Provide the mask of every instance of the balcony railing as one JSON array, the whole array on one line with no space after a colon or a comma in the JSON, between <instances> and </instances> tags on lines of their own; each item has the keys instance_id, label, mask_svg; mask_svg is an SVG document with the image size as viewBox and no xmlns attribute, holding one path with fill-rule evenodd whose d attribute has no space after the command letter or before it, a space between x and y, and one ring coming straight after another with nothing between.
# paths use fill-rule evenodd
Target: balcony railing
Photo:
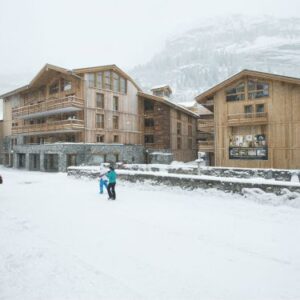
<instances>
[{"instance_id":1,"label":"balcony railing","mask_svg":"<svg viewBox=\"0 0 300 300\"><path fill-rule=\"evenodd\" d=\"M67 120L55 121L46 123L36 124L23 125L17 126L12 128L12 133L15 134L41 133L56 132L79 131L84 129L84 121L82 120L70 119Z\"/></svg>"},{"instance_id":2,"label":"balcony railing","mask_svg":"<svg viewBox=\"0 0 300 300\"><path fill-rule=\"evenodd\" d=\"M213 152L214 150L214 140L208 140L204 141L198 141L198 145L199 151L206 152Z\"/></svg>"},{"instance_id":3,"label":"balcony railing","mask_svg":"<svg viewBox=\"0 0 300 300\"><path fill-rule=\"evenodd\" d=\"M63 98L49 98L39 103L25 105L25 106L13 108L12 115L13 119L18 118L34 117L46 112L55 112L55 113L67 108L72 108L73 111L83 109L84 105L84 99L79 98L74 96L68 96Z\"/></svg>"},{"instance_id":4,"label":"balcony railing","mask_svg":"<svg viewBox=\"0 0 300 300\"><path fill-rule=\"evenodd\" d=\"M262 112L260 113L248 113L236 114L232 114L228 115L228 124L231 126L235 126L252 124L256 125L262 124L266 124L268 121L268 116L267 112Z\"/></svg>"},{"instance_id":5,"label":"balcony railing","mask_svg":"<svg viewBox=\"0 0 300 300\"><path fill-rule=\"evenodd\" d=\"M197 128L199 131L208 132L210 133L214 131L214 120L212 119L198 119L197 122L198 126Z\"/></svg>"}]
</instances>

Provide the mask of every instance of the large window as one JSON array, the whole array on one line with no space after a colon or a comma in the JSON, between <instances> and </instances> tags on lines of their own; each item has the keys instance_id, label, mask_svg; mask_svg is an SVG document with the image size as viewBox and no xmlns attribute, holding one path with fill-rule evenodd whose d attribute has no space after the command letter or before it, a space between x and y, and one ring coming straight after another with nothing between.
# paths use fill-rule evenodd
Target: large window
<instances>
[{"instance_id":1,"label":"large window","mask_svg":"<svg viewBox=\"0 0 300 300\"><path fill-rule=\"evenodd\" d=\"M104 128L104 115L102 114L96 114L96 128Z\"/></svg>"},{"instance_id":2,"label":"large window","mask_svg":"<svg viewBox=\"0 0 300 300\"><path fill-rule=\"evenodd\" d=\"M97 135L96 138L97 143L104 143L104 135Z\"/></svg>"},{"instance_id":3,"label":"large window","mask_svg":"<svg viewBox=\"0 0 300 300\"><path fill-rule=\"evenodd\" d=\"M103 74L102 72L98 72L96 75L96 78L97 88L100 88L101 90L102 86L103 78Z\"/></svg>"},{"instance_id":4,"label":"large window","mask_svg":"<svg viewBox=\"0 0 300 300\"><path fill-rule=\"evenodd\" d=\"M154 105L153 101L149 100L146 99L144 102L144 110L147 111L153 111L154 109Z\"/></svg>"},{"instance_id":5,"label":"large window","mask_svg":"<svg viewBox=\"0 0 300 300\"><path fill-rule=\"evenodd\" d=\"M269 84L265 82L256 80L248 80L248 98L251 99L255 99L269 96Z\"/></svg>"},{"instance_id":6,"label":"large window","mask_svg":"<svg viewBox=\"0 0 300 300\"><path fill-rule=\"evenodd\" d=\"M182 134L182 127L180 122L177 122L177 134L180 135Z\"/></svg>"},{"instance_id":7,"label":"large window","mask_svg":"<svg viewBox=\"0 0 300 300\"><path fill-rule=\"evenodd\" d=\"M95 87L95 74L93 73L88 73L88 81L89 87Z\"/></svg>"},{"instance_id":8,"label":"large window","mask_svg":"<svg viewBox=\"0 0 300 300\"><path fill-rule=\"evenodd\" d=\"M128 93L127 92L127 80L121 77L120 80L120 92L124 94Z\"/></svg>"},{"instance_id":9,"label":"large window","mask_svg":"<svg viewBox=\"0 0 300 300\"><path fill-rule=\"evenodd\" d=\"M118 129L119 127L119 117L117 116L113 116L113 129Z\"/></svg>"},{"instance_id":10,"label":"large window","mask_svg":"<svg viewBox=\"0 0 300 300\"><path fill-rule=\"evenodd\" d=\"M70 81L63 79L61 81L61 91L69 91L73 88L72 87L71 81Z\"/></svg>"},{"instance_id":11,"label":"large window","mask_svg":"<svg viewBox=\"0 0 300 300\"><path fill-rule=\"evenodd\" d=\"M105 71L104 75L105 77L104 76L105 80L105 89L107 89L111 90L111 72L109 71Z\"/></svg>"},{"instance_id":12,"label":"large window","mask_svg":"<svg viewBox=\"0 0 300 300\"><path fill-rule=\"evenodd\" d=\"M154 135L146 135L145 134L144 139L145 144L153 144L154 142Z\"/></svg>"},{"instance_id":13,"label":"large window","mask_svg":"<svg viewBox=\"0 0 300 300\"><path fill-rule=\"evenodd\" d=\"M119 100L117 96L113 96L113 109L114 111L118 111L119 109Z\"/></svg>"},{"instance_id":14,"label":"large window","mask_svg":"<svg viewBox=\"0 0 300 300\"><path fill-rule=\"evenodd\" d=\"M264 113L265 111L265 109L264 104L257 104L256 107L256 113Z\"/></svg>"},{"instance_id":15,"label":"large window","mask_svg":"<svg viewBox=\"0 0 300 300\"><path fill-rule=\"evenodd\" d=\"M147 127L154 127L154 119L152 118L147 118L145 119L144 120L144 126Z\"/></svg>"},{"instance_id":16,"label":"large window","mask_svg":"<svg viewBox=\"0 0 300 300\"><path fill-rule=\"evenodd\" d=\"M178 137L177 140L177 148L178 150L182 148L182 141L180 137Z\"/></svg>"},{"instance_id":17,"label":"large window","mask_svg":"<svg viewBox=\"0 0 300 300\"><path fill-rule=\"evenodd\" d=\"M237 86L230 87L230 88L226 90L226 100L229 101L237 101L244 100L245 98L245 83L243 82L241 82L236 85Z\"/></svg>"},{"instance_id":18,"label":"large window","mask_svg":"<svg viewBox=\"0 0 300 300\"><path fill-rule=\"evenodd\" d=\"M104 94L98 93L96 93L96 107L102 109L104 108Z\"/></svg>"},{"instance_id":19,"label":"large window","mask_svg":"<svg viewBox=\"0 0 300 300\"><path fill-rule=\"evenodd\" d=\"M119 92L120 90L120 77L117 73L113 73L113 91L115 92Z\"/></svg>"},{"instance_id":20,"label":"large window","mask_svg":"<svg viewBox=\"0 0 300 300\"><path fill-rule=\"evenodd\" d=\"M56 82L52 84L49 88L49 92L50 96L52 94L54 94L59 92L59 83L57 80Z\"/></svg>"},{"instance_id":21,"label":"large window","mask_svg":"<svg viewBox=\"0 0 300 300\"><path fill-rule=\"evenodd\" d=\"M190 125L188 125L188 136L191 137L192 137L192 126Z\"/></svg>"}]
</instances>

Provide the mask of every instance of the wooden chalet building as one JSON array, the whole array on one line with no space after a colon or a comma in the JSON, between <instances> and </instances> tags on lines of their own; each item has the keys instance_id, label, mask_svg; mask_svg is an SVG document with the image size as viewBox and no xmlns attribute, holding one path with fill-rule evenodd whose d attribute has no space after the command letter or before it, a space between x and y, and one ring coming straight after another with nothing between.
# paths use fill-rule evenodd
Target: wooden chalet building
<instances>
[{"instance_id":1,"label":"wooden chalet building","mask_svg":"<svg viewBox=\"0 0 300 300\"><path fill-rule=\"evenodd\" d=\"M159 155L154 157L151 153L168 153L171 159L185 161L195 159L196 155L195 135L197 115L170 102L163 97L150 95L143 92L133 80L123 71L115 65L103 66L70 70L47 64L42 69L32 80L28 85L2 95L3 101L3 145L2 149L4 164L19 168L25 168L30 170L63 171L70 165L89 164L97 164L101 162L113 162L142 163L146 160L150 163L160 159ZM150 101L154 109L152 113L153 121L149 116L149 105ZM175 122L180 114L182 118ZM177 126L182 128L176 131Z\"/></svg>"},{"instance_id":2,"label":"wooden chalet building","mask_svg":"<svg viewBox=\"0 0 300 300\"><path fill-rule=\"evenodd\" d=\"M199 145L199 151L208 152L210 159L210 165L226 167L267 168L300 169L300 79L249 70L244 70L220 83L196 97L196 101L210 110L213 114L201 119L201 131L211 132L206 141Z\"/></svg>"}]
</instances>

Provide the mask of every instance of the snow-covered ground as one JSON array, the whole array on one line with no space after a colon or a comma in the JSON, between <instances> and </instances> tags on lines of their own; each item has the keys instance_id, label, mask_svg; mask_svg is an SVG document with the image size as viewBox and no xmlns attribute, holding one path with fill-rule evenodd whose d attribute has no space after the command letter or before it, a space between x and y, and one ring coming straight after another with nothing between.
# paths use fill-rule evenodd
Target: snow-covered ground
<instances>
[{"instance_id":1,"label":"snow-covered ground","mask_svg":"<svg viewBox=\"0 0 300 300\"><path fill-rule=\"evenodd\" d=\"M117 201L108 201L107 196L99 194L97 180L76 179L63 173L47 173L20 171L0 168L0 172L4 178L4 184L0 186L0 300L27 300L127 299L300 299L300 209L292 206L300 199L288 200L289 196L272 196L251 190L246 196L234 195L212 190L201 190L187 191L177 188L117 182Z\"/></svg>"}]
</instances>

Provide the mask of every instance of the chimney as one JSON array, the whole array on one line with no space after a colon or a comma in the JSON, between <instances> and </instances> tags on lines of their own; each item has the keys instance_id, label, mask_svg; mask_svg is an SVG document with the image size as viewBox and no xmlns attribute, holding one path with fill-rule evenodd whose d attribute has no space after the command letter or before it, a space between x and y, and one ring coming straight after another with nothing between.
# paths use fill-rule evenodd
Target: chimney
<instances>
[{"instance_id":1,"label":"chimney","mask_svg":"<svg viewBox=\"0 0 300 300\"><path fill-rule=\"evenodd\" d=\"M166 98L170 98L170 97L172 93L172 91L169 85L160 85L162 86L157 86L152 88L151 90L153 95Z\"/></svg>"}]
</instances>

